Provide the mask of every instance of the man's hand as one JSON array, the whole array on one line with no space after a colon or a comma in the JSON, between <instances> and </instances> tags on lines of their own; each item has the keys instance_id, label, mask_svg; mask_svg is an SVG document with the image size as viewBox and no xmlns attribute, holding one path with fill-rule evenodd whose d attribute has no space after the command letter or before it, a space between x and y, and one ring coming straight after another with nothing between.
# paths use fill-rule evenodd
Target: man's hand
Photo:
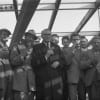
<instances>
[{"instance_id":1,"label":"man's hand","mask_svg":"<svg viewBox=\"0 0 100 100\"><path fill-rule=\"evenodd\" d=\"M51 66L53 68L57 68L59 65L60 64L59 61L56 61L52 63Z\"/></svg>"},{"instance_id":2,"label":"man's hand","mask_svg":"<svg viewBox=\"0 0 100 100\"><path fill-rule=\"evenodd\" d=\"M52 54L53 56L54 52L52 49L48 49L46 55L45 56L47 60Z\"/></svg>"}]
</instances>

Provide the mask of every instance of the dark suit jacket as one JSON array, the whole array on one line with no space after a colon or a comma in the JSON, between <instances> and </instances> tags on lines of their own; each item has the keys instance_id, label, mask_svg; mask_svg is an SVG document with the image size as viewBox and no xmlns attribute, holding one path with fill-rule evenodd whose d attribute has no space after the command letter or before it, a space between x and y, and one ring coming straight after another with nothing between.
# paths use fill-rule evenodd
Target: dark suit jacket
<instances>
[{"instance_id":1,"label":"dark suit jacket","mask_svg":"<svg viewBox=\"0 0 100 100\"><path fill-rule=\"evenodd\" d=\"M47 51L48 47L43 43L42 43L35 45L33 48L32 56L32 60L31 63L33 67L36 71L37 68L38 70L42 68L46 68L45 67L50 65L51 64L53 63L51 62L58 60L59 61L61 66L65 64L65 61L59 46L55 45L56 44L52 44L50 45L55 48L53 49L54 51L54 55L50 56L49 60L47 61L45 57L45 55Z\"/></svg>"},{"instance_id":2,"label":"dark suit jacket","mask_svg":"<svg viewBox=\"0 0 100 100\"><path fill-rule=\"evenodd\" d=\"M62 51L61 53L60 47L54 44L51 44L51 47L55 48L53 49L54 51L54 55L50 56L51 57L47 60L46 61L45 55L48 49L48 45L47 47L44 43L39 43L41 44L38 44L33 47L32 59L31 61L32 67L34 70L36 75L36 79L37 93L38 91L37 96L38 94L37 98L44 98L48 98L48 100L61 100L63 99L58 99L58 97L60 98L58 95L57 97L58 92L57 94L57 89L62 89L62 80L60 72L63 67L64 62L62 55ZM56 69L51 67L51 64L55 61L59 61L60 63L59 67ZM53 99L51 95L53 95L54 98L57 98L55 99ZM47 99L43 99L45 100Z\"/></svg>"}]
</instances>

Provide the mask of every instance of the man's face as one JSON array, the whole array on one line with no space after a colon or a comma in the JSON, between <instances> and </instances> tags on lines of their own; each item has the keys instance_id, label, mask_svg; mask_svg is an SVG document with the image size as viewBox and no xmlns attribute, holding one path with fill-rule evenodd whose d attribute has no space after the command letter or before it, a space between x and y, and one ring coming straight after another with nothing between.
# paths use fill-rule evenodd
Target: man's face
<instances>
[{"instance_id":1,"label":"man's face","mask_svg":"<svg viewBox=\"0 0 100 100\"><path fill-rule=\"evenodd\" d=\"M80 37L78 36L74 36L72 40L73 44L79 45L80 43Z\"/></svg>"},{"instance_id":2,"label":"man's face","mask_svg":"<svg viewBox=\"0 0 100 100\"><path fill-rule=\"evenodd\" d=\"M95 49L96 49L100 50L100 39L96 39L94 43L94 45Z\"/></svg>"},{"instance_id":3,"label":"man's face","mask_svg":"<svg viewBox=\"0 0 100 100\"><path fill-rule=\"evenodd\" d=\"M62 43L64 47L68 47L70 43L71 42L67 39L63 39L62 42Z\"/></svg>"},{"instance_id":4,"label":"man's face","mask_svg":"<svg viewBox=\"0 0 100 100\"><path fill-rule=\"evenodd\" d=\"M88 40L85 38L83 39L81 39L81 47L86 48L88 44Z\"/></svg>"},{"instance_id":5,"label":"man's face","mask_svg":"<svg viewBox=\"0 0 100 100\"><path fill-rule=\"evenodd\" d=\"M26 37L25 35L25 40L30 41L34 41L33 37L31 35L27 35Z\"/></svg>"},{"instance_id":6,"label":"man's face","mask_svg":"<svg viewBox=\"0 0 100 100\"><path fill-rule=\"evenodd\" d=\"M0 38L0 40L2 40L6 42L8 37L10 36L4 31L5 32L1 33Z\"/></svg>"},{"instance_id":7,"label":"man's face","mask_svg":"<svg viewBox=\"0 0 100 100\"><path fill-rule=\"evenodd\" d=\"M59 37L57 36L52 36L51 42L55 43L53 44L58 44L59 42Z\"/></svg>"},{"instance_id":8,"label":"man's face","mask_svg":"<svg viewBox=\"0 0 100 100\"><path fill-rule=\"evenodd\" d=\"M29 36L25 36L25 39L27 46L31 47L33 44L34 40L30 34Z\"/></svg>"},{"instance_id":9,"label":"man's face","mask_svg":"<svg viewBox=\"0 0 100 100\"><path fill-rule=\"evenodd\" d=\"M51 32L49 31L44 32L46 33L42 33L42 35L43 41L48 42L51 40Z\"/></svg>"}]
</instances>

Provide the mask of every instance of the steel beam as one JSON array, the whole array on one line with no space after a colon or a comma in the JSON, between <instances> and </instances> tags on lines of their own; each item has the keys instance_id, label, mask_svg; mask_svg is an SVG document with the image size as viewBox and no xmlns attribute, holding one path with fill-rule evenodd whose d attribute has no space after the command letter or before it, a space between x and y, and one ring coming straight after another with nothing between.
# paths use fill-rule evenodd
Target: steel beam
<instances>
[{"instance_id":1,"label":"steel beam","mask_svg":"<svg viewBox=\"0 0 100 100\"><path fill-rule=\"evenodd\" d=\"M94 9L90 9L83 18L79 24L76 28L74 32L76 34L78 34L84 26L95 12L98 8L100 5L100 1L98 0L97 0L95 4L95 8Z\"/></svg>"},{"instance_id":2,"label":"steel beam","mask_svg":"<svg viewBox=\"0 0 100 100\"><path fill-rule=\"evenodd\" d=\"M40 1L41 0L24 0L23 3L20 14L19 15L18 20L15 27L11 42L10 47L14 46L13 45L18 43L21 39L23 35L24 34L27 27L36 9Z\"/></svg>"},{"instance_id":3,"label":"steel beam","mask_svg":"<svg viewBox=\"0 0 100 100\"><path fill-rule=\"evenodd\" d=\"M16 20L18 19L18 5L17 0L13 0L13 4L15 12Z\"/></svg>"},{"instance_id":4,"label":"steel beam","mask_svg":"<svg viewBox=\"0 0 100 100\"><path fill-rule=\"evenodd\" d=\"M56 18L59 7L59 6L61 2L61 0L56 0L55 7L55 8L52 14L48 28L51 30L53 26L54 22Z\"/></svg>"},{"instance_id":5,"label":"steel beam","mask_svg":"<svg viewBox=\"0 0 100 100\"><path fill-rule=\"evenodd\" d=\"M72 3L60 3L61 7L59 7L59 10L83 10L94 9L95 7L95 3L94 2L92 3L74 3L76 4ZM55 10L55 3L40 3L37 9L35 10L38 11L43 11L50 10L48 11L52 10ZM5 12L10 11L8 12L12 11L11 12L15 10L15 8L13 4L0 4L0 12ZM22 4L17 4L18 11L21 11L21 9L20 9ZM78 6L75 7L73 6L76 5ZM82 5L80 6L82 7L79 6L77 5ZM69 5L71 6L68 6ZM44 6L44 7L43 8L43 6ZM99 8L100 8L100 7L99 6Z\"/></svg>"}]
</instances>

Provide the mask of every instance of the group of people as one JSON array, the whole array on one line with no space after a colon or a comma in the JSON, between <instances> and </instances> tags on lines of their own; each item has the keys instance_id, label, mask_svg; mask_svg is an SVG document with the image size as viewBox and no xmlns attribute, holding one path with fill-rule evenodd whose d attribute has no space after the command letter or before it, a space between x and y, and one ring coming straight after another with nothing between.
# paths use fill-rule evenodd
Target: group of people
<instances>
[{"instance_id":1,"label":"group of people","mask_svg":"<svg viewBox=\"0 0 100 100\"><path fill-rule=\"evenodd\" d=\"M50 30L48 29L44 29L41 33L42 42L37 42L38 38L34 30L30 30L24 34L22 38L19 42L19 43L13 45L13 47L9 48L6 43L8 38L11 34L9 30L5 29L0 29L0 100L86 100L86 96L88 93L88 99L91 100L100 100L100 38L99 36L94 38L92 44L91 43L92 47L91 49L87 48L89 47L89 43L87 39L83 36L82 36L75 34L70 37L66 36L62 36L62 43L63 47L62 48L58 45L59 41L59 37L56 33L52 35ZM71 42L74 45L70 46Z\"/></svg>"}]
</instances>

